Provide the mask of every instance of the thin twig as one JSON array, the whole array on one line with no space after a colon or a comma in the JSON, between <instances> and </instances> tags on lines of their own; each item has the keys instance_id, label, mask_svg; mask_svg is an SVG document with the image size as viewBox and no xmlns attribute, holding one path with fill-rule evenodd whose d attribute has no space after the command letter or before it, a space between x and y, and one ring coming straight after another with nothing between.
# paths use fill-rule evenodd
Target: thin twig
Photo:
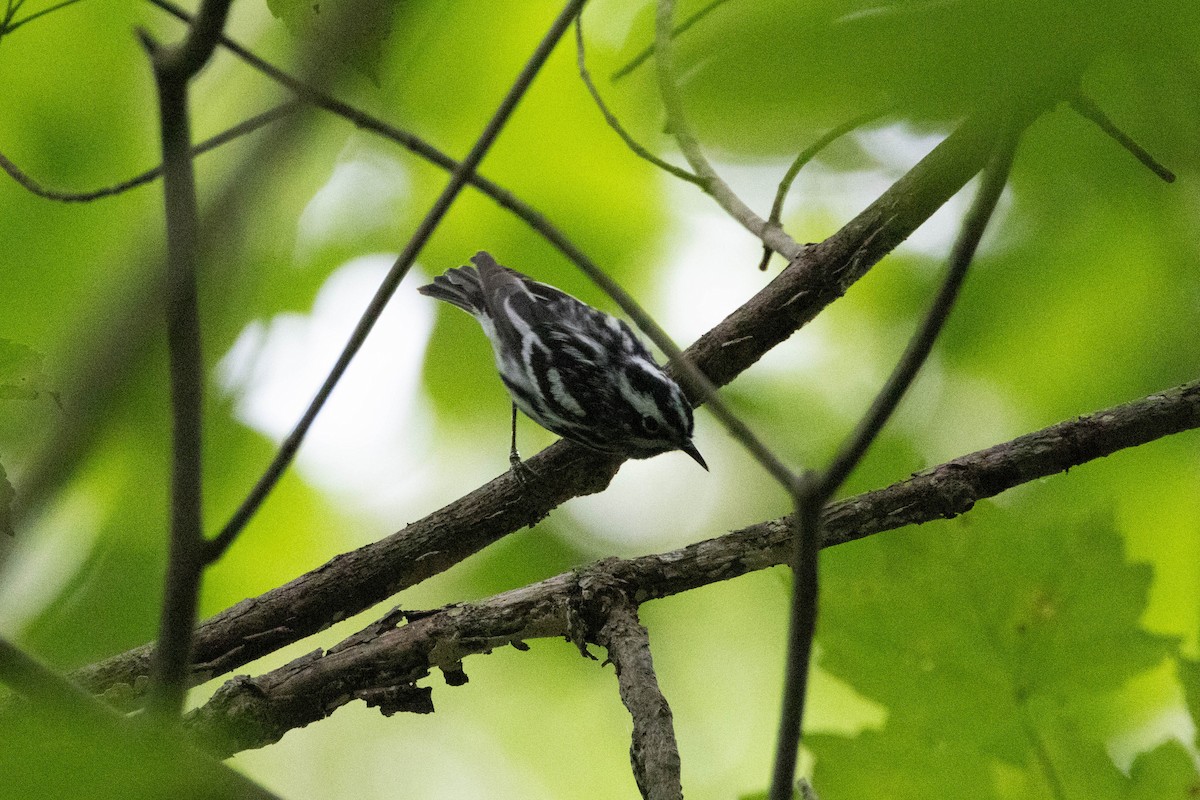
<instances>
[{"instance_id":1,"label":"thin twig","mask_svg":"<svg viewBox=\"0 0 1200 800\"><path fill-rule=\"evenodd\" d=\"M5 20L2 33L11 33L24 25L41 17L54 12L71 5L81 0L61 0L63 1L34 13L16 22L10 23L8 19ZM19 9L20 3L12 8L12 15Z\"/></svg>"},{"instance_id":2,"label":"thin twig","mask_svg":"<svg viewBox=\"0 0 1200 800\"><path fill-rule=\"evenodd\" d=\"M673 29L671 37L677 37L690 28L710 13L730 0L712 0L708 4L695 12ZM628 63L611 74L610 81L616 81L633 72L655 54L655 44L651 43Z\"/></svg>"},{"instance_id":3,"label":"thin twig","mask_svg":"<svg viewBox=\"0 0 1200 800\"><path fill-rule=\"evenodd\" d=\"M791 261L803 253L803 247L777 226L771 226L742 201L715 171L704 155L696 138L689 125L675 78L672 35L672 19L675 0L658 0L656 19L656 59L660 93L667 116L668 127L693 171L700 179L705 190L727 213L769 247Z\"/></svg>"},{"instance_id":4,"label":"thin twig","mask_svg":"<svg viewBox=\"0 0 1200 800\"><path fill-rule=\"evenodd\" d=\"M488 151L518 103L583 4L584 0L570 0L553 23L468 154L453 172L446 186L418 227L368 305L340 356L303 416L282 444L268 468L219 534L208 543L206 558L214 561L230 546L272 490L294 457L308 430L381 314L389 300L475 169Z\"/></svg>"},{"instance_id":5,"label":"thin twig","mask_svg":"<svg viewBox=\"0 0 1200 800\"><path fill-rule=\"evenodd\" d=\"M799 154L789 167L778 186L767 223L771 225L779 226L786 197L795 179L803 167L809 163L823 150L837 140L858 128L881 117L896 106L889 106L862 114L832 129ZM759 265L760 271L765 271L773 254L772 249L764 245L762 259Z\"/></svg>"},{"instance_id":6,"label":"thin twig","mask_svg":"<svg viewBox=\"0 0 1200 800\"><path fill-rule=\"evenodd\" d=\"M822 509L856 466L888 420L926 360L951 311L969 267L1008 178L1021 130L1014 115L989 164L985 169L978 193L962 224L960 234L952 249L946 276L928 312L894 370L865 415L823 474L807 483L798 503L796 549L792 562L795 579L789 631L788 655L778 741L768 800L790 800L801 734L812 642L818 607L817 569Z\"/></svg>"},{"instance_id":7,"label":"thin twig","mask_svg":"<svg viewBox=\"0 0 1200 800\"><path fill-rule=\"evenodd\" d=\"M0 39L2 39L4 34L8 32L10 23L19 9L24 0L16 0L16 5L14 6L13 0L6 0L6 10L3 21L0 24Z\"/></svg>"},{"instance_id":8,"label":"thin twig","mask_svg":"<svg viewBox=\"0 0 1200 800\"><path fill-rule=\"evenodd\" d=\"M172 418L172 458L168 560L163 602L147 707L151 714L163 721L178 719L185 699L202 572L204 543L201 502L201 444L203 372L197 292L197 279L200 232L188 108L188 85L214 51L232 0L204 0L189 32L181 44L163 47L142 33L158 87L167 243L167 277L166 310Z\"/></svg>"},{"instance_id":9,"label":"thin twig","mask_svg":"<svg viewBox=\"0 0 1200 800\"><path fill-rule=\"evenodd\" d=\"M584 39L582 28L582 14L576 20L577 67L582 81L608 124L634 154L680 179L703 187L704 183L698 176L666 161L653 154L632 137L612 112L604 101L594 83L586 65L586 57Z\"/></svg>"},{"instance_id":10,"label":"thin twig","mask_svg":"<svg viewBox=\"0 0 1200 800\"><path fill-rule=\"evenodd\" d=\"M812 646L818 613L819 593L819 555L822 533L821 524L822 504L814 501L817 476L809 472L795 495L795 510L792 520L792 550L789 562L792 574L792 586L784 677L784 688L781 703L776 755L768 800L790 800L805 705ZM783 795L778 794L781 780Z\"/></svg>"},{"instance_id":11,"label":"thin twig","mask_svg":"<svg viewBox=\"0 0 1200 800\"><path fill-rule=\"evenodd\" d=\"M1167 183L1175 182L1176 175L1158 161L1147 151L1114 123L1092 99L1080 92L1074 95L1070 100L1071 107L1082 116L1095 124L1107 135L1132 154L1136 159Z\"/></svg>"},{"instance_id":12,"label":"thin twig","mask_svg":"<svg viewBox=\"0 0 1200 800\"><path fill-rule=\"evenodd\" d=\"M457 604L431 614L413 615L404 626L372 624L365 635L355 634L329 650L249 679L232 679L187 720L187 728L221 756L270 744L288 731L326 717L362 688L420 681L432 668L459 667L463 659L535 638L556 638L571 634L572 617L582 584L602 582L643 603L700 588L789 561L794 545L791 516L763 522L666 553L627 559L607 559L473 603ZM1169 435L1200 429L1200 380L1069 420L940 464L890 486L832 504L822 513L822 549L910 525L949 519L968 512L977 502L1005 491ZM80 679L94 691L106 687L90 672Z\"/></svg>"},{"instance_id":13,"label":"thin twig","mask_svg":"<svg viewBox=\"0 0 1200 800\"><path fill-rule=\"evenodd\" d=\"M72 192L50 189L36 181L0 152L0 167L25 189L40 197L61 202L87 202L120 194L151 182L162 174L162 165L157 166L126 180L110 186L84 192ZM253 116L192 147L190 153L194 157L212 150L228 142L256 131L298 110L303 105L297 100L291 100Z\"/></svg>"}]
</instances>

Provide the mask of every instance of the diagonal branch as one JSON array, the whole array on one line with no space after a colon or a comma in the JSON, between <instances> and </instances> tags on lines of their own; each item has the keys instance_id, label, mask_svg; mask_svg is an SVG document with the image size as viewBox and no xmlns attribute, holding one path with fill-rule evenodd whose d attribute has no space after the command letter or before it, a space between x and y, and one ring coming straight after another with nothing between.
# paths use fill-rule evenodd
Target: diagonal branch
<instances>
[{"instance_id":1,"label":"diagonal branch","mask_svg":"<svg viewBox=\"0 0 1200 800\"><path fill-rule=\"evenodd\" d=\"M927 359L953 308L977 249L1007 182L1023 126L1010 122L1007 126L1007 134L997 145L996 154L986 169L976 197L962 223L961 230L950 255L947 273L924 319L907 346L896 367L856 429L843 445L821 477L816 494L822 506L832 497L852 472L893 413Z\"/></svg>"},{"instance_id":2,"label":"diagonal branch","mask_svg":"<svg viewBox=\"0 0 1200 800\"><path fill-rule=\"evenodd\" d=\"M256 598L250 598L202 623L196 633L193 681L202 682L302 638L444 570L513 531L537 521L567 499L603 490L616 472L618 461L559 442L531 459L531 466L545 477L536 494L525 492L506 474L389 537L337 557L313 571ZM727 383L823 309L948 199L982 166L996 136L993 121L984 116L968 121L863 212L826 241L809 249L803 258L780 273L769 285L685 351L685 356L717 386ZM79 671L79 680L97 691L116 683L133 684L137 675L144 675L151 648L145 645Z\"/></svg>"},{"instance_id":3,"label":"diagonal branch","mask_svg":"<svg viewBox=\"0 0 1200 800\"><path fill-rule=\"evenodd\" d=\"M1102 131L1130 153L1141 163L1167 183L1175 182L1176 175L1156 159L1144 148L1117 126L1091 98L1079 91L1069 101L1072 108L1083 117L1099 127Z\"/></svg>"},{"instance_id":4,"label":"diagonal branch","mask_svg":"<svg viewBox=\"0 0 1200 800\"><path fill-rule=\"evenodd\" d=\"M608 585L641 602L670 596L787 562L792 552L792 520L785 516L665 553L629 559L607 559L476 603L460 604L432 613L408 613L409 622L397 628L392 618L324 653L319 651L253 679L237 678L223 685L209 702L190 715L186 724L205 746L222 756L272 743L288 731L326 717L363 689L418 682L434 668L460 673L463 658L533 638L572 637L574 610L585 585ZM1200 428L1200 380L1144 398L1066 421L925 470L891 486L834 503L823 511L821 547L829 547L909 525L956 517L969 511L975 503L1004 491L1176 433Z\"/></svg>"},{"instance_id":5,"label":"diagonal branch","mask_svg":"<svg viewBox=\"0 0 1200 800\"><path fill-rule=\"evenodd\" d=\"M768 225L779 226L785 201L792 185L799 172L828 146L849 133L887 114L895 106L889 106L884 108L864 113L832 129L799 153L786 171L777 188L776 194L767 221ZM759 265L760 272L766 270L774 251L765 244L762 258Z\"/></svg>"}]
</instances>

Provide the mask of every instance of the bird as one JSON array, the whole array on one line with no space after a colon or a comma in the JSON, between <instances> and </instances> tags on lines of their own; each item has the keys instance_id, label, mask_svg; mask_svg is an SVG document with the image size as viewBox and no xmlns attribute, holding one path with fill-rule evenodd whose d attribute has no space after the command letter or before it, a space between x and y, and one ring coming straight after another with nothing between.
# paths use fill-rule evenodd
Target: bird
<instances>
[{"instance_id":1,"label":"bird","mask_svg":"<svg viewBox=\"0 0 1200 800\"><path fill-rule=\"evenodd\" d=\"M416 291L464 310L477 320L492 346L497 370L512 399L512 443L509 460L519 480L527 469L515 448L517 409L553 433L591 450L639 460L680 449L707 471L708 467L692 440L694 425L692 408L679 384L660 366L625 321L593 307L552 286L500 265L487 251L479 251L470 260L474 266L453 267Z\"/></svg>"}]
</instances>

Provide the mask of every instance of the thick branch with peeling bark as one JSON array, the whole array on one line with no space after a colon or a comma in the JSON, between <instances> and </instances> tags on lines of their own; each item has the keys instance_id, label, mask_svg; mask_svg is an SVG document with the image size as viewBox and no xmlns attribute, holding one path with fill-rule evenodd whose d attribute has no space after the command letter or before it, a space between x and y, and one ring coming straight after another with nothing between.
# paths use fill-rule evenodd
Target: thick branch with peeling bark
<instances>
[{"instance_id":1,"label":"thick branch with peeling bark","mask_svg":"<svg viewBox=\"0 0 1200 800\"><path fill-rule=\"evenodd\" d=\"M323 654L319 651L254 679L238 678L228 682L185 722L206 746L222 755L273 743L289 730L321 719L365 692L414 684L435 668L459 676L463 658L533 638L578 636L577 611L585 586L609 586L640 604L784 563L790 558L792 527L787 517L766 521L667 553L630 559L610 559L475 603L452 606L431 614L409 615L409 623L397 628L389 619ZM1138 400L1066 421L925 470L891 486L834 503L823 513L822 548L852 541L877 533L967 513L976 502L1012 488L1160 438L1200 427L1200 380Z\"/></svg>"},{"instance_id":2,"label":"thick branch with peeling bark","mask_svg":"<svg viewBox=\"0 0 1200 800\"><path fill-rule=\"evenodd\" d=\"M342 555L280 587L242 602L200 624L195 635L193 681L198 684L311 634L446 569L510 533L539 520L567 499L604 490L620 465L617 460L560 441L531 459L530 464L543 478L534 494L504 475L387 538ZM986 162L998 132L995 121L985 114L967 121L879 198L832 237L806 251L767 286L684 352L717 386L728 383L832 302L961 188ZM77 671L75 679L97 692L119 683L131 685L144 672L152 649L148 644Z\"/></svg>"}]
</instances>

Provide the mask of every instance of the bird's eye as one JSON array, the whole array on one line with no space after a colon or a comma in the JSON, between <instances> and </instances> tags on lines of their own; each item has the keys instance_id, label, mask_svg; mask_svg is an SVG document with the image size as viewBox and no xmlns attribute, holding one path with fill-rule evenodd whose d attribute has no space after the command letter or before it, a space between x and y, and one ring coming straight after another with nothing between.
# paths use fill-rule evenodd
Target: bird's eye
<instances>
[{"instance_id":1,"label":"bird's eye","mask_svg":"<svg viewBox=\"0 0 1200 800\"><path fill-rule=\"evenodd\" d=\"M645 433L653 435L657 433L660 429L660 424L658 420L650 416L646 415L641 417L641 425Z\"/></svg>"}]
</instances>

